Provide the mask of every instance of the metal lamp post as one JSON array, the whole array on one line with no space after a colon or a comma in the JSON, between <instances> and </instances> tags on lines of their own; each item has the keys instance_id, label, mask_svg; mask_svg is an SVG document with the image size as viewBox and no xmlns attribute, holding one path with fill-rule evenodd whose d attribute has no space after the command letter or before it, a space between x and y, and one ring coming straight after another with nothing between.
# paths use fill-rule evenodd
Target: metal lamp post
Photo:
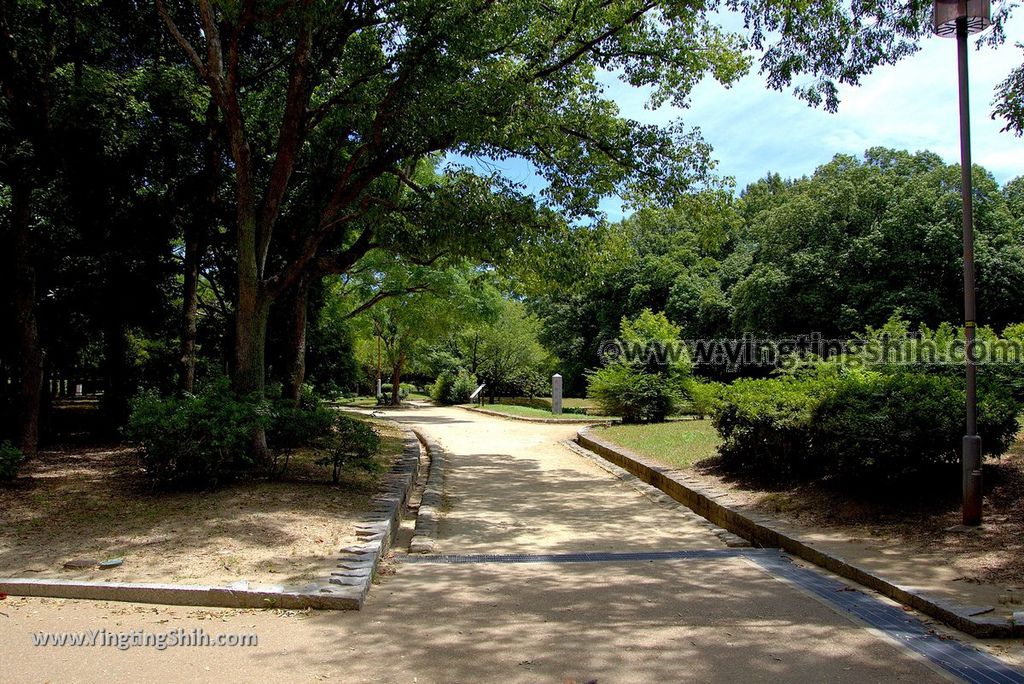
<instances>
[{"instance_id":1,"label":"metal lamp post","mask_svg":"<svg viewBox=\"0 0 1024 684\"><path fill-rule=\"evenodd\" d=\"M967 396L966 419L966 434L963 440L963 524L969 526L981 525L982 518L982 443L977 431L977 367L975 353L976 313L971 147L970 138L967 35L983 31L992 25L990 0L934 0L934 32L941 37L956 37L958 45L959 91L963 215L965 322Z\"/></svg>"}]
</instances>

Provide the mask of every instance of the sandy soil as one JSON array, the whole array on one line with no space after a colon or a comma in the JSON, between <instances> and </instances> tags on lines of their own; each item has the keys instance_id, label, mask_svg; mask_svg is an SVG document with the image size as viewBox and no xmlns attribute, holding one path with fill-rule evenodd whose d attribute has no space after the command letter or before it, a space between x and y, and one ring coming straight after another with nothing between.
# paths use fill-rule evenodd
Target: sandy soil
<instances>
[{"instance_id":1,"label":"sandy soil","mask_svg":"<svg viewBox=\"0 0 1024 684\"><path fill-rule=\"evenodd\" d=\"M5 665L4 681L204 681L475 682L574 683L592 682L947 682L918 658L741 559L587 564L464 565L395 563L358 613L197 610L16 598L0 603L0 654L18 654ZM440 548L446 552L708 548L719 541L685 514L660 508L591 463L556 444L570 429L510 422L451 409L423 409L387 413L421 428L449 450L449 509L440 528ZM43 630L189 630L199 627L212 634L257 633L257 648L186 649L32 648L31 633Z\"/></svg>"},{"instance_id":2,"label":"sandy soil","mask_svg":"<svg viewBox=\"0 0 1024 684\"><path fill-rule=\"evenodd\" d=\"M960 515L957 471L934 483L922 483L917 489L928 493L914 496L906 489L866 491L852 494L817 485L773 489L759 482L722 475L713 458L697 464L684 472L710 489L726 492L731 506L769 515L794 535L877 572L900 585L912 587L981 611L987 610L1005 617L1024 609L1024 442L1018 442L1013 451L998 461L986 463L985 526L969 532L959 527Z\"/></svg>"},{"instance_id":3,"label":"sandy soil","mask_svg":"<svg viewBox=\"0 0 1024 684\"><path fill-rule=\"evenodd\" d=\"M206 492L155 493L148 489L132 448L73 448L41 452L15 484L0 489L0 574L9 577L55 577L91 580L172 582L194 584L226 584L245 579L255 584L301 584L323 574L327 557L355 538L353 525L368 506L376 478L353 472L338 486L331 485L329 471L313 464L311 455L297 455L283 480L244 482ZM103 560L122 557L124 565L110 569L64 569L65 562L77 559ZM387 431L388 458L393 457L400 432L391 424L381 423Z\"/></svg>"}]
</instances>

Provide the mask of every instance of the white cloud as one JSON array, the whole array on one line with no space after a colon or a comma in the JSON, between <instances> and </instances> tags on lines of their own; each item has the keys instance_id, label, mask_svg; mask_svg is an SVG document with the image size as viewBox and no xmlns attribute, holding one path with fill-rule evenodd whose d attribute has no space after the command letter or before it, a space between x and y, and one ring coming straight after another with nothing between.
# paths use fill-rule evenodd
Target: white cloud
<instances>
[{"instance_id":1,"label":"white cloud","mask_svg":"<svg viewBox=\"0 0 1024 684\"><path fill-rule=\"evenodd\" d=\"M773 171L790 178L808 175L839 152L859 156L870 147L883 146L914 151L929 149L951 163L959 163L959 124L955 41L929 37L917 54L895 65L881 68L863 79L861 86L841 88L842 103L837 115L808 107L791 93L770 91L759 74L753 72L729 90L710 79L699 84L692 95L690 108L683 110L666 106L653 111L646 108L650 90L635 89L607 73L602 79L606 95L617 102L623 115L638 121L663 125L677 119L700 128L719 162L717 173L735 177L739 189ZM994 89L1024 57L1013 43L1024 42L1024 13L1019 13L1006 25L1007 43L996 49L971 50L970 61L973 159L1003 183L1024 173L1024 139L1000 131L1004 123L990 117ZM537 192L544 185L527 163L518 159L498 164L506 174ZM622 217L621 201L613 198L601 203L612 220Z\"/></svg>"},{"instance_id":2,"label":"white cloud","mask_svg":"<svg viewBox=\"0 0 1024 684\"><path fill-rule=\"evenodd\" d=\"M645 112L636 106L639 92L624 102L622 89L615 88L616 97L623 105L624 113L640 120L663 122L676 117L701 128L720 162L719 173L735 176L740 187L773 171L789 176L807 175L838 152L859 155L867 148L880 145L914 151L928 148L950 162L959 161L959 120L957 98L956 45L952 40L933 38L924 41L920 52L896 65L878 69L857 88L843 87L840 111L835 115L807 107L790 93L768 91L759 75L751 74L729 91L710 80L700 84L694 93L691 109ZM993 89L1023 57L1013 43L1022 38L1019 18L1010 22L1007 44L997 49L984 48L970 53L973 160L991 171L1001 183L1024 173L1024 140L1000 131L1004 123L990 119Z\"/></svg>"}]
</instances>

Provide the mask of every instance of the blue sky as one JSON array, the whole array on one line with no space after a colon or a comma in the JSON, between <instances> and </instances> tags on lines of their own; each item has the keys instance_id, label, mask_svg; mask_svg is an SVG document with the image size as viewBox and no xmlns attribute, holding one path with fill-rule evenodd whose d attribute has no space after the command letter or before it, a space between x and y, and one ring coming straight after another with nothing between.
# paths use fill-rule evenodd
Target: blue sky
<instances>
[{"instance_id":1,"label":"blue sky","mask_svg":"<svg viewBox=\"0 0 1024 684\"><path fill-rule=\"evenodd\" d=\"M840 110L835 114L810 108L791 93L768 90L756 69L729 90L711 80L700 83L692 95L690 108L682 110L667 106L653 111L646 108L647 93L606 76L607 95L618 103L624 116L643 122L664 124L677 119L700 128L705 138L713 147L719 175L733 177L739 189L773 171L790 178L808 175L839 152L859 155L872 146L883 146L914 151L930 149L951 163L959 163L959 123L957 103L956 45L954 40L932 37L923 41L919 53L893 66L879 68L856 88L842 88ZM970 51L972 127L974 162L990 170L1001 184L1024 173L1024 139L1001 131L1003 121L990 119L994 88L1024 56L1013 43L1024 40L1024 12L1008 21L1006 45ZM509 177L526 183L532 190L540 187L526 164L505 161L498 165ZM611 198L601 206L614 221L622 216L621 202Z\"/></svg>"}]
</instances>

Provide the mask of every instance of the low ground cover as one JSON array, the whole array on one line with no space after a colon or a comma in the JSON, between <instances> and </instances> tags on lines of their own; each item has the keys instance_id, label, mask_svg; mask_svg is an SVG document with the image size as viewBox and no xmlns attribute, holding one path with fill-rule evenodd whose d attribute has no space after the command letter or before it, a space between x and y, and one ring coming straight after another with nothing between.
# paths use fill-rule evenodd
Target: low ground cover
<instances>
[{"instance_id":1,"label":"low ground cover","mask_svg":"<svg viewBox=\"0 0 1024 684\"><path fill-rule=\"evenodd\" d=\"M611 417L592 414L582 406L568 407L563 404L563 413L559 415L554 415L549 407L504 403L498 403L492 404L484 403L481 408L505 414L533 418L551 418L609 420Z\"/></svg>"},{"instance_id":2,"label":"low ground cover","mask_svg":"<svg viewBox=\"0 0 1024 684\"><path fill-rule=\"evenodd\" d=\"M650 457L677 468L689 468L695 464L716 456L721 440L710 421L704 420L684 420L658 424L634 425L617 425L601 429L600 435L604 438L638 453Z\"/></svg>"},{"instance_id":3,"label":"low ground cover","mask_svg":"<svg viewBox=\"0 0 1024 684\"><path fill-rule=\"evenodd\" d=\"M305 449L294 452L286 474L279 479L253 478L202 491L155 491L147 479L136 450L122 445L68 446L45 451L25 465L18 480L0 487L0 576L50 577L101 580L220 584L243 580L264 584L303 584L324 573L328 557L355 537L353 526L369 508L369 499L375 492L379 475L358 467L343 471L337 485L331 483L331 465L318 464L318 455ZM381 436L382 449L376 460L387 467L401 452L403 442L400 430L391 422L373 421L373 427ZM124 564L112 569L64 569L65 562L78 559L104 560L122 558Z\"/></svg>"}]
</instances>

